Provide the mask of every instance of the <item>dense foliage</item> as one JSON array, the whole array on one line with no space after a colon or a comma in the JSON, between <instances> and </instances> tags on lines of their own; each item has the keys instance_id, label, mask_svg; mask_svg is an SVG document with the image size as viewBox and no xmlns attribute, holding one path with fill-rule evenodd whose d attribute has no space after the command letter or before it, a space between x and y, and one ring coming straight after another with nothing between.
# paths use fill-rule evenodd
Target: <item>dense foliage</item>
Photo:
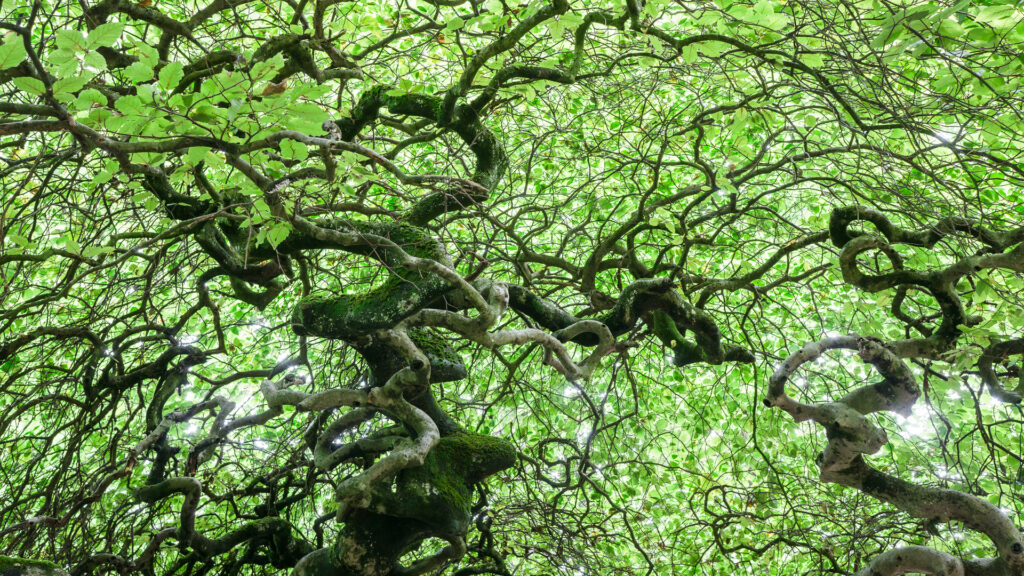
<instances>
[{"instance_id":1,"label":"dense foliage","mask_svg":"<svg viewBox=\"0 0 1024 576\"><path fill-rule=\"evenodd\" d=\"M313 0L6 0L0 11L0 573L18 574L457 574L1024 574L1024 435L1024 331L1024 14L1013 2L993 0L552 0Z\"/></svg>"}]
</instances>

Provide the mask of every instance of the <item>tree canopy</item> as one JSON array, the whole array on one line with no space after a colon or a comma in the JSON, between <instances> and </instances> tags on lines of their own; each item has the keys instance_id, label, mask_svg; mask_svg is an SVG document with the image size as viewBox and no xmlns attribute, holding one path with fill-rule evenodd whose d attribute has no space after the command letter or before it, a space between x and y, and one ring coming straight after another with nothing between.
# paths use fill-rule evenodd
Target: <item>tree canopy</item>
<instances>
[{"instance_id":1,"label":"tree canopy","mask_svg":"<svg viewBox=\"0 0 1024 576\"><path fill-rule=\"evenodd\" d=\"M303 576L706 574L1024 575L1024 413L1024 117L1024 12L1012 2L995 0L140 0L0 2L0 572L5 575L175 575L288 573Z\"/></svg>"}]
</instances>

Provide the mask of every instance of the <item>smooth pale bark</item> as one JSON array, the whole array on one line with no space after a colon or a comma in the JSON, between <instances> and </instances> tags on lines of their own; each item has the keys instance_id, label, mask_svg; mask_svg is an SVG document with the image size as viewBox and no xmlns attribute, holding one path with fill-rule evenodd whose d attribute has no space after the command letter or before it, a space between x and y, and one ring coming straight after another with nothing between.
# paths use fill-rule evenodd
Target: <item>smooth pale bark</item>
<instances>
[{"instance_id":1,"label":"smooth pale bark","mask_svg":"<svg viewBox=\"0 0 1024 576\"><path fill-rule=\"evenodd\" d=\"M964 568L961 561L949 554L926 547L920 546L906 546L887 551L877 556L866 566L854 576L898 576L904 574L925 574L931 576L964 576Z\"/></svg>"}]
</instances>

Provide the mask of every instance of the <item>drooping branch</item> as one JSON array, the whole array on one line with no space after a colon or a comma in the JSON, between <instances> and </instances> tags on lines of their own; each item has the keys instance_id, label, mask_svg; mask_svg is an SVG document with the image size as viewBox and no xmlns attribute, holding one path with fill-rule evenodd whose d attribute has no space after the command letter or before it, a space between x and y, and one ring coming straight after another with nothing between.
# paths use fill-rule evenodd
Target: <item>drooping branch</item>
<instances>
[{"instance_id":1,"label":"drooping branch","mask_svg":"<svg viewBox=\"0 0 1024 576\"><path fill-rule=\"evenodd\" d=\"M915 378L903 361L883 343L874 339L847 336L827 338L807 345L784 360L773 373L765 405L786 410L796 421L813 420L825 429L829 443L818 459L821 480L855 488L879 500L893 505L912 516L936 522L962 522L966 527L984 534L995 544L998 556L987 561L969 563L973 567L985 567L973 573L991 575L1018 575L1024 568L1024 538L1004 512L984 499L958 491L916 485L884 473L870 466L864 456L874 453L887 441L887 435L879 425L864 417L879 410L907 414L920 393ZM800 366L833 349L856 349L861 359L871 364L884 380L879 383L858 387L838 401L807 405L793 400L785 392L785 383ZM887 553L871 564L879 571L866 574L900 574L917 569L957 569L959 562L948 564L944 555L915 550L910 557Z\"/></svg>"},{"instance_id":2,"label":"drooping branch","mask_svg":"<svg viewBox=\"0 0 1024 576\"><path fill-rule=\"evenodd\" d=\"M249 541L263 542L272 547L277 555L284 556L279 560L282 566L291 566L311 551L311 545L292 536L292 525L283 518L274 517L251 521L219 538L209 538L195 530L195 517L202 491L202 486L199 480L189 477L168 478L158 484L143 487L135 490L134 495L137 500L152 504L179 493L185 497L179 515L179 525L175 535L183 550L191 550L201 559L207 559L224 554L240 544Z\"/></svg>"},{"instance_id":3,"label":"drooping branch","mask_svg":"<svg viewBox=\"0 0 1024 576\"><path fill-rule=\"evenodd\" d=\"M352 140L368 125L378 119L380 110L384 109L393 114L419 117L434 123L441 128L453 130L474 154L476 162L472 178L474 185L461 185L444 191L432 193L419 201L408 213L406 221L415 226L422 226L444 213L482 202L498 184L507 169L508 159L503 145L480 121L476 111L467 105L456 106L452 114L444 114L444 102L441 98L419 94L388 95L392 88L385 86L375 86L364 93L353 108L350 117L336 122L344 140Z\"/></svg>"},{"instance_id":4,"label":"drooping branch","mask_svg":"<svg viewBox=\"0 0 1024 576\"><path fill-rule=\"evenodd\" d=\"M892 347L897 356L934 358L954 347L963 327L979 323L978 319L967 315L957 289L958 280L986 269L1001 269L1018 272L1024 271L1024 229L1001 232L992 231L973 221L961 218L945 218L930 229L918 232L908 231L894 226L885 215L873 209L854 206L835 209L831 215L829 232L833 243L841 249L839 261L844 280L865 291L876 292L892 289L902 290L894 306L901 305L908 288L920 289L932 295L939 305L940 325L933 331L924 329L920 322L912 322L926 336L893 342ZM954 232L965 234L986 244L986 248L973 255L962 258L944 268L924 272L906 268L893 243L931 247ZM878 250L890 261L893 271L868 275L860 270L857 257L871 250ZM860 220L870 221L883 236L872 235L849 230L851 223ZM1020 396L1004 392L993 378L986 376L985 380L996 395L1005 400L1019 402Z\"/></svg>"}]
</instances>

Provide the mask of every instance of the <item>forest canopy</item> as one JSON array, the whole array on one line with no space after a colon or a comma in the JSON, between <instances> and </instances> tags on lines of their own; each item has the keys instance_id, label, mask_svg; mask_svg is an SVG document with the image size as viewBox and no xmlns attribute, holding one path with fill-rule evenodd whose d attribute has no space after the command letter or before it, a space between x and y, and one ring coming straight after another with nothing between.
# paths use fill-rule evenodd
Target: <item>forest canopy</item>
<instances>
[{"instance_id":1,"label":"forest canopy","mask_svg":"<svg viewBox=\"0 0 1024 576\"><path fill-rule=\"evenodd\" d=\"M5 0L0 15L0 575L292 575L296 576L781 574L1024 576L1024 368L1024 11L1008 0L914 0Z\"/></svg>"}]
</instances>

